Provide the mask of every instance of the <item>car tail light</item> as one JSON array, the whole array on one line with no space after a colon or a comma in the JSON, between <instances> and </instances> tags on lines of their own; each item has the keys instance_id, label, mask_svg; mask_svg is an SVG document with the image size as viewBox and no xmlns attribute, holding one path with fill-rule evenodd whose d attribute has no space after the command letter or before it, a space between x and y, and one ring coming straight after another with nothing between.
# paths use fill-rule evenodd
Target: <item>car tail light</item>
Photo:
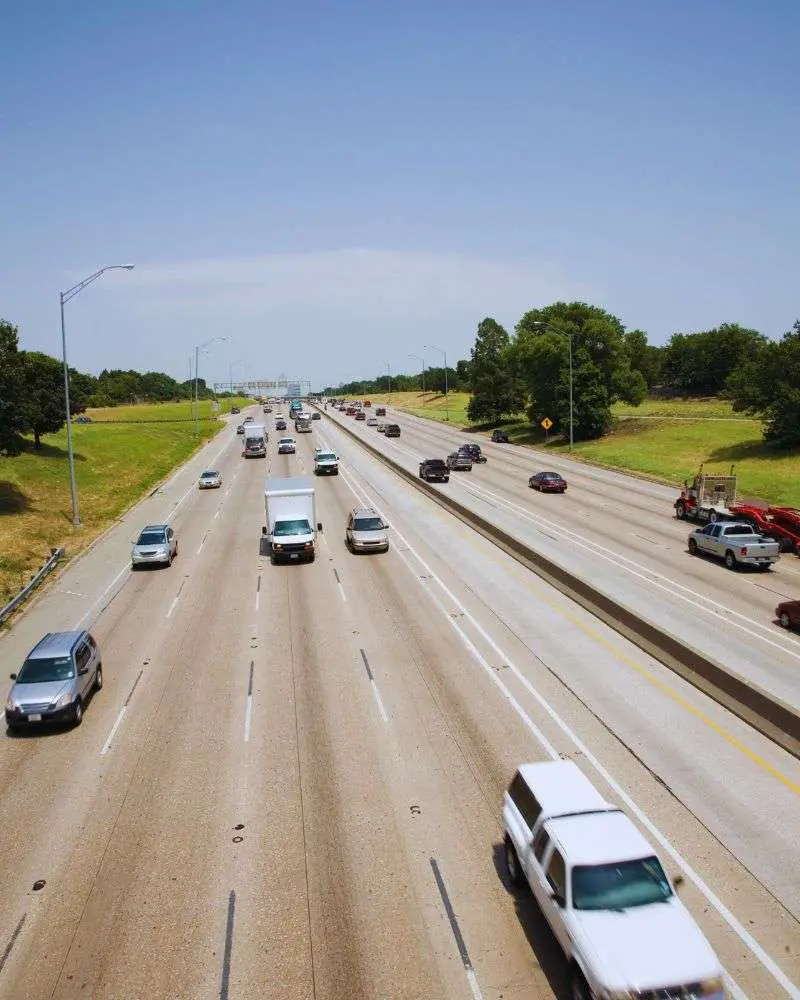
<instances>
[{"instance_id":1,"label":"car tail light","mask_svg":"<svg viewBox=\"0 0 800 1000\"><path fill-rule=\"evenodd\" d=\"M746 546L742 548L741 552L742 556L747 556L747 548Z\"/></svg>"}]
</instances>

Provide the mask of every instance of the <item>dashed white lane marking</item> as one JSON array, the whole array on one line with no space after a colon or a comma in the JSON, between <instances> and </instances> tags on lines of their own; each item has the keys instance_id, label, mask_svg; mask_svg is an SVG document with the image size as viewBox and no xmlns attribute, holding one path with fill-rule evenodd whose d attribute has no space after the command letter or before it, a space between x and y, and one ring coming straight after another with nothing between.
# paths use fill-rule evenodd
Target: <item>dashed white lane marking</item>
<instances>
[{"instance_id":1,"label":"dashed white lane marking","mask_svg":"<svg viewBox=\"0 0 800 1000\"><path fill-rule=\"evenodd\" d=\"M401 533L395 529L395 533L424 569L428 579L422 581L396 546L394 551L404 562L416 580L431 596L453 628L491 679L503 692L505 697L551 759L558 759L559 755L514 697L504 682L500 679L451 615L449 610L432 593L428 580L433 580L462 615L482 637L568 739L650 833L767 971L793 1000L800 1000L800 990L789 978L653 822L614 778L611 774L499 646ZM731 976L726 976L727 985L736 1000L747 1000L747 996ZM368 498L360 492L345 474L343 479L359 500L369 502Z\"/></svg>"},{"instance_id":2,"label":"dashed white lane marking","mask_svg":"<svg viewBox=\"0 0 800 1000\"><path fill-rule=\"evenodd\" d=\"M347 597L342 584L340 581L337 585L339 590L340 595L343 601L347 603Z\"/></svg>"},{"instance_id":3,"label":"dashed white lane marking","mask_svg":"<svg viewBox=\"0 0 800 1000\"><path fill-rule=\"evenodd\" d=\"M373 696L376 702L379 711L384 722L388 723L389 719L382 701L377 685L373 679L370 683Z\"/></svg>"},{"instance_id":4,"label":"dashed white lane marking","mask_svg":"<svg viewBox=\"0 0 800 1000\"><path fill-rule=\"evenodd\" d=\"M105 756L108 752L121 723L127 710L127 706L123 706L120 710L109 734L100 752L100 756Z\"/></svg>"},{"instance_id":5,"label":"dashed white lane marking","mask_svg":"<svg viewBox=\"0 0 800 1000\"><path fill-rule=\"evenodd\" d=\"M249 742L250 738L252 711L252 695L248 694L246 701L246 708L244 730L244 742Z\"/></svg>"},{"instance_id":6,"label":"dashed white lane marking","mask_svg":"<svg viewBox=\"0 0 800 1000\"><path fill-rule=\"evenodd\" d=\"M261 592L257 591L255 597L255 610L257 613L259 609L260 599L260 593Z\"/></svg>"},{"instance_id":7,"label":"dashed white lane marking","mask_svg":"<svg viewBox=\"0 0 800 1000\"><path fill-rule=\"evenodd\" d=\"M130 572L130 564L126 563L124 567L119 572L94 603L84 615L79 619L77 623L73 626L74 630L81 628L86 621L97 607L125 574Z\"/></svg>"},{"instance_id":8,"label":"dashed white lane marking","mask_svg":"<svg viewBox=\"0 0 800 1000\"><path fill-rule=\"evenodd\" d=\"M214 515L214 520L218 519L220 515L220 511L218 510L217 510Z\"/></svg>"},{"instance_id":9,"label":"dashed white lane marking","mask_svg":"<svg viewBox=\"0 0 800 1000\"><path fill-rule=\"evenodd\" d=\"M178 602L179 598L177 595L173 600L166 614L166 618L170 618Z\"/></svg>"}]
</instances>

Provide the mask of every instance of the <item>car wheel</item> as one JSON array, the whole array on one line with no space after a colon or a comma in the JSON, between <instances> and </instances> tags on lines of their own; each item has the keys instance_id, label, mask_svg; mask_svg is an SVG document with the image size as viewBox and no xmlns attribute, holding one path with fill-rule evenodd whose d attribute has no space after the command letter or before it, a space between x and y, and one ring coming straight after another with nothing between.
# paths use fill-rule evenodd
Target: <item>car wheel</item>
<instances>
[{"instance_id":1,"label":"car wheel","mask_svg":"<svg viewBox=\"0 0 800 1000\"><path fill-rule=\"evenodd\" d=\"M688 550L691 555L695 556L698 552L698 548L697 543L692 537L688 542Z\"/></svg>"},{"instance_id":2,"label":"car wheel","mask_svg":"<svg viewBox=\"0 0 800 1000\"><path fill-rule=\"evenodd\" d=\"M795 544L792 539L783 537L779 541L779 549L781 553L792 553L795 549Z\"/></svg>"},{"instance_id":3,"label":"car wheel","mask_svg":"<svg viewBox=\"0 0 800 1000\"><path fill-rule=\"evenodd\" d=\"M512 886L518 886L522 883L523 875L516 850L509 835L506 834L504 842L504 855L506 872L509 882Z\"/></svg>"},{"instance_id":4,"label":"car wheel","mask_svg":"<svg viewBox=\"0 0 800 1000\"><path fill-rule=\"evenodd\" d=\"M675 506L676 518L682 520L686 520L686 509L684 503L678 502Z\"/></svg>"},{"instance_id":5,"label":"car wheel","mask_svg":"<svg viewBox=\"0 0 800 1000\"><path fill-rule=\"evenodd\" d=\"M102 664L98 664L95 677L94 685L95 691L100 691L103 686L103 679Z\"/></svg>"},{"instance_id":6,"label":"car wheel","mask_svg":"<svg viewBox=\"0 0 800 1000\"><path fill-rule=\"evenodd\" d=\"M72 715L72 724L75 728L81 725L83 717L83 709L81 700L78 696L73 704Z\"/></svg>"},{"instance_id":7,"label":"car wheel","mask_svg":"<svg viewBox=\"0 0 800 1000\"><path fill-rule=\"evenodd\" d=\"M779 622L782 627L786 629L789 629L791 625L789 614L785 612L779 616Z\"/></svg>"},{"instance_id":8,"label":"car wheel","mask_svg":"<svg viewBox=\"0 0 800 1000\"><path fill-rule=\"evenodd\" d=\"M725 559L724 559L726 567L730 570L735 570L737 565L737 560L732 550L728 550L725 555Z\"/></svg>"},{"instance_id":9,"label":"car wheel","mask_svg":"<svg viewBox=\"0 0 800 1000\"><path fill-rule=\"evenodd\" d=\"M580 969L574 968L571 975L571 982L570 993L572 1000L593 1000L593 995Z\"/></svg>"},{"instance_id":10,"label":"car wheel","mask_svg":"<svg viewBox=\"0 0 800 1000\"><path fill-rule=\"evenodd\" d=\"M174 553L174 557L177 557L178 555L178 547L177 542L175 548Z\"/></svg>"}]
</instances>

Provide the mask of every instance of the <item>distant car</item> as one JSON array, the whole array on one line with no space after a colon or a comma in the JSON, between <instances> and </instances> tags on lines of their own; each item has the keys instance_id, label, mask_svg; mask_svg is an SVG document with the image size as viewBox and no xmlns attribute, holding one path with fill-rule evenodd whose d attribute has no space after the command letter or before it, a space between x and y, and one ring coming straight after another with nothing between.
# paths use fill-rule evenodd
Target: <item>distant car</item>
<instances>
[{"instance_id":1,"label":"distant car","mask_svg":"<svg viewBox=\"0 0 800 1000\"><path fill-rule=\"evenodd\" d=\"M378 416L386 416L386 408L384 407L376 407L375 410L375 415Z\"/></svg>"},{"instance_id":2,"label":"distant car","mask_svg":"<svg viewBox=\"0 0 800 1000\"><path fill-rule=\"evenodd\" d=\"M208 469L201 473L198 483L199 489L209 489L220 488L222 484L222 475L215 469Z\"/></svg>"},{"instance_id":3,"label":"distant car","mask_svg":"<svg viewBox=\"0 0 800 1000\"><path fill-rule=\"evenodd\" d=\"M448 455L446 461L447 468L453 471L471 471L473 463L470 455L457 451Z\"/></svg>"},{"instance_id":4,"label":"distant car","mask_svg":"<svg viewBox=\"0 0 800 1000\"><path fill-rule=\"evenodd\" d=\"M421 461L419 468L419 476L424 480L430 482L430 481L449 482L449 468L445 460L441 459L431 458Z\"/></svg>"},{"instance_id":5,"label":"distant car","mask_svg":"<svg viewBox=\"0 0 800 1000\"><path fill-rule=\"evenodd\" d=\"M363 402L363 407L368 408L372 406L371 401L368 399Z\"/></svg>"},{"instance_id":6,"label":"distant car","mask_svg":"<svg viewBox=\"0 0 800 1000\"><path fill-rule=\"evenodd\" d=\"M783 628L800 628L800 601L789 601L779 604L776 609L775 616Z\"/></svg>"},{"instance_id":7,"label":"distant car","mask_svg":"<svg viewBox=\"0 0 800 1000\"><path fill-rule=\"evenodd\" d=\"M321 418L321 414L317 411L313 411L311 415L311 419L314 420L320 420Z\"/></svg>"},{"instance_id":8,"label":"distant car","mask_svg":"<svg viewBox=\"0 0 800 1000\"><path fill-rule=\"evenodd\" d=\"M278 440L278 454L294 454L296 450L296 447L294 439L290 437L285 437Z\"/></svg>"},{"instance_id":9,"label":"distant car","mask_svg":"<svg viewBox=\"0 0 800 1000\"><path fill-rule=\"evenodd\" d=\"M362 410L358 410L355 414L355 421L362 421L366 420L366 415Z\"/></svg>"},{"instance_id":10,"label":"distant car","mask_svg":"<svg viewBox=\"0 0 800 1000\"><path fill-rule=\"evenodd\" d=\"M235 415L240 413L240 407L236 406L232 406L230 412Z\"/></svg>"},{"instance_id":11,"label":"distant car","mask_svg":"<svg viewBox=\"0 0 800 1000\"><path fill-rule=\"evenodd\" d=\"M508 434L500 429L494 429L491 436L491 441L495 443L508 443L509 441Z\"/></svg>"},{"instance_id":12,"label":"distant car","mask_svg":"<svg viewBox=\"0 0 800 1000\"><path fill-rule=\"evenodd\" d=\"M385 434L387 424L383 423L378 423L376 429L378 433L383 433Z\"/></svg>"},{"instance_id":13,"label":"distant car","mask_svg":"<svg viewBox=\"0 0 800 1000\"><path fill-rule=\"evenodd\" d=\"M155 524L144 527L133 546L131 554L132 569L145 565L155 565L171 566L173 559L178 553L178 542L174 531L168 524Z\"/></svg>"},{"instance_id":14,"label":"distant car","mask_svg":"<svg viewBox=\"0 0 800 1000\"><path fill-rule=\"evenodd\" d=\"M399 438L401 435L401 430L399 425L395 424L386 424L385 435L388 439L388 437L395 437Z\"/></svg>"},{"instance_id":15,"label":"distant car","mask_svg":"<svg viewBox=\"0 0 800 1000\"><path fill-rule=\"evenodd\" d=\"M353 508L348 518L345 539L346 546L353 552L387 552L390 545L387 532L388 526L373 507Z\"/></svg>"},{"instance_id":16,"label":"distant car","mask_svg":"<svg viewBox=\"0 0 800 1000\"><path fill-rule=\"evenodd\" d=\"M530 487L541 492L547 492L564 493L567 488L567 483L558 473L552 472L539 472L530 477L529 482Z\"/></svg>"},{"instance_id":17,"label":"distant car","mask_svg":"<svg viewBox=\"0 0 800 1000\"><path fill-rule=\"evenodd\" d=\"M378 423L377 418L370 416L366 421L366 425L372 427L377 427Z\"/></svg>"},{"instance_id":18,"label":"distant car","mask_svg":"<svg viewBox=\"0 0 800 1000\"><path fill-rule=\"evenodd\" d=\"M473 462L480 464L486 463L487 459L482 453L479 445L475 443L469 443L460 446L458 450L460 453L469 455Z\"/></svg>"},{"instance_id":19,"label":"distant car","mask_svg":"<svg viewBox=\"0 0 800 1000\"><path fill-rule=\"evenodd\" d=\"M244 426L243 424L239 424L236 429L236 433L239 435L243 435L244 433Z\"/></svg>"},{"instance_id":20,"label":"distant car","mask_svg":"<svg viewBox=\"0 0 800 1000\"><path fill-rule=\"evenodd\" d=\"M87 415L80 415L75 418L75 422L81 424L88 424L92 423L92 418Z\"/></svg>"},{"instance_id":21,"label":"distant car","mask_svg":"<svg viewBox=\"0 0 800 1000\"><path fill-rule=\"evenodd\" d=\"M287 424L285 419L279 418L275 420L275 430L287 430Z\"/></svg>"},{"instance_id":22,"label":"distant car","mask_svg":"<svg viewBox=\"0 0 800 1000\"><path fill-rule=\"evenodd\" d=\"M18 672L10 675L14 682L5 705L5 718L9 731L16 732L31 724L66 722L76 727L81 724L84 708L93 691L102 689L103 677L100 651L91 633L82 630L46 634L29 653Z\"/></svg>"}]
</instances>

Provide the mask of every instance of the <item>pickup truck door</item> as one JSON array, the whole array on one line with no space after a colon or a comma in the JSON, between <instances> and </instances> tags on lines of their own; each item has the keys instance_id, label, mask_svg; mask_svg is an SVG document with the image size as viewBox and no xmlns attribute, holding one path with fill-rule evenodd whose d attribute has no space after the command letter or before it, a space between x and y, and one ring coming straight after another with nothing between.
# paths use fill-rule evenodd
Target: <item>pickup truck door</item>
<instances>
[{"instance_id":1,"label":"pickup truck door","mask_svg":"<svg viewBox=\"0 0 800 1000\"><path fill-rule=\"evenodd\" d=\"M552 846L545 856L542 887L543 891L540 905L543 914L565 954L569 956L571 952L571 940L566 919L567 909L567 871L565 861L559 850Z\"/></svg>"},{"instance_id":2,"label":"pickup truck door","mask_svg":"<svg viewBox=\"0 0 800 1000\"><path fill-rule=\"evenodd\" d=\"M697 544L699 549L706 552L717 553L718 549L718 542L717 537L722 527L718 524L707 524L698 534L696 537Z\"/></svg>"}]
</instances>

